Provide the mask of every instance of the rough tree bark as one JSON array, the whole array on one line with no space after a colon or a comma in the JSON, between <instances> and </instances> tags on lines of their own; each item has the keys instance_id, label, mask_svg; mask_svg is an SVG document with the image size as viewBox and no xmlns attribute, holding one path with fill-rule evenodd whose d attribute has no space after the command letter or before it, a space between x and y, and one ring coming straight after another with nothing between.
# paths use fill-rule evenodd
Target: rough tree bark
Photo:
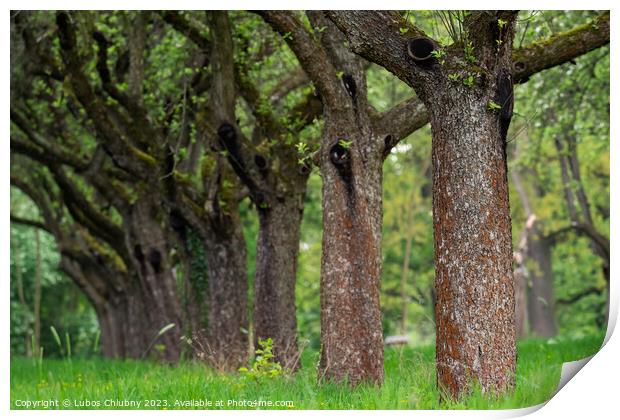
<instances>
[{"instance_id":1,"label":"rough tree bark","mask_svg":"<svg viewBox=\"0 0 620 420\"><path fill-rule=\"evenodd\" d=\"M149 338L146 334L145 328L142 295L139 289L133 285L127 274L119 271L112 272L102 266L102 260L96 261L75 248L69 250L65 248L61 252L60 268L71 278L84 294L93 306L100 326L102 356L109 358L139 358L149 345ZM110 279L114 279L115 285L110 284Z\"/></svg>"},{"instance_id":2,"label":"rough tree bark","mask_svg":"<svg viewBox=\"0 0 620 420\"><path fill-rule=\"evenodd\" d=\"M132 205L128 215L123 221L125 228L127 248L132 250L133 262L140 280L140 286L145 296L145 310L150 321L145 331L148 337L155 340L160 330L170 324L174 324L174 328L169 330L156 340L164 345L163 358L168 361L175 361L179 359L181 346L182 316L177 294L175 277L170 263L169 254L171 248L167 237L167 233L158 222L167 216L161 212L161 207L159 203L155 203L144 194Z\"/></svg>"},{"instance_id":3,"label":"rough tree bark","mask_svg":"<svg viewBox=\"0 0 620 420\"><path fill-rule=\"evenodd\" d=\"M264 209L258 209L259 223L259 230L257 243L256 268L254 283L254 332L256 340L269 338L273 339L277 360L286 368L296 370L299 366L300 355L298 354L296 317L295 288L301 221L303 209L303 193L269 200L274 204Z\"/></svg>"},{"instance_id":4,"label":"rough tree bark","mask_svg":"<svg viewBox=\"0 0 620 420\"><path fill-rule=\"evenodd\" d=\"M439 385L454 397L467 391L473 380L478 381L484 392L499 392L513 388L516 363L514 286L512 268L512 243L506 160L506 136L512 113L513 89L511 54L515 14L510 12L473 12L464 22L464 42L471 43L471 54L456 49L449 52L444 63L421 58L430 56L429 42L435 43L422 34L409 40L408 51L414 57L413 70L420 77L414 86L429 110L432 132L433 204L436 286L436 360ZM457 58L476 62L480 72L452 61ZM458 73L463 81L454 82L446 75ZM488 108L491 102L501 107L496 113ZM438 48L430 44L431 51Z\"/></svg>"},{"instance_id":5,"label":"rough tree bark","mask_svg":"<svg viewBox=\"0 0 620 420\"><path fill-rule=\"evenodd\" d=\"M261 12L263 19L282 35L289 34L285 39L318 91L323 107L324 126L317 160L323 180L323 245L321 269L321 357L319 365L319 379L348 380L351 385L366 382L380 383L383 379L383 344L379 296L381 267L382 176L382 164L391 147L411 132L425 124L425 114L416 101L408 100L380 116L369 106L366 95L365 64L345 48L345 40L337 28L328 20L323 12L307 12L308 18L320 37L308 32L294 12ZM421 118L405 121L404 116L417 111Z\"/></svg>"},{"instance_id":6,"label":"rough tree bark","mask_svg":"<svg viewBox=\"0 0 620 420\"><path fill-rule=\"evenodd\" d=\"M346 35L353 51L386 68L414 88L428 110L433 134L433 177L437 304L437 368L439 385L456 398L467 390L471 380L477 380L485 391L501 391L513 388L516 356L514 317L514 289L512 269L512 252L505 149L506 134L512 114L513 82L524 82L533 73L557 65L609 42L609 14L603 14L592 23L555 36L544 49L537 45L513 52L512 41L515 12L472 12L464 21L464 39L445 49L393 12L331 11L327 15Z\"/></svg>"},{"instance_id":7,"label":"rough tree bark","mask_svg":"<svg viewBox=\"0 0 620 420\"><path fill-rule=\"evenodd\" d=\"M235 62L230 25L226 13L216 12L210 14L210 25L212 29L212 62L219 70L213 74L213 124L218 130L219 148L226 150L229 162L242 184L248 189L250 198L256 207L259 223L259 227L254 285L254 344L258 349L258 341L269 338L273 340L274 357L285 369L296 370L299 366L299 355L297 343L295 292L297 261L303 203L309 169L298 165L298 157L294 145L290 143L288 137L296 128L289 129L261 106L260 93L252 83L245 67ZM252 141L244 136L235 123L235 109L236 89L248 104L256 120ZM243 49L243 42L238 47Z\"/></svg>"},{"instance_id":8,"label":"rough tree bark","mask_svg":"<svg viewBox=\"0 0 620 420\"><path fill-rule=\"evenodd\" d=\"M229 288L235 284L241 284L236 293L244 299L217 302L222 311L211 311L212 316L228 314L234 307L240 318L247 321L245 298L247 292L244 253L237 248L244 248L239 221L234 218L212 220L205 213L205 201L218 202L220 197L205 197L187 182L187 177L179 172L184 165L177 165L175 150L171 150L167 126L160 129L153 124L142 99L145 58L149 43L144 30L149 21L148 12L129 15L128 45L129 49L128 72L113 75L108 68L108 50L112 45L101 32L89 34L80 27L81 20L72 18L68 12L58 12L56 17L63 66L50 59L37 45L24 21L22 25L24 42L34 53L32 58L39 66L37 75L51 71L54 81L67 81L65 88L70 89L73 104L82 106L94 129L93 135L100 144L91 159L84 157L87 153L70 153L55 140L38 143L35 138L40 135L17 123L30 142L18 142L15 150L47 165L67 165L75 169L74 176L82 178L104 196L108 206L113 205L123 218L128 234L100 215L85 195L75 200L75 187L67 195L71 200L68 205L72 216L80 220L90 231L119 252L127 266L137 273L137 286L145 300L139 315L148 319L143 329L154 329L152 339L162 326L162 322L174 319L184 321L179 308L172 254L172 231L185 229L184 223L191 219L193 229L199 232L202 239L201 247L208 248L210 275L219 275L211 284ZM96 68L100 81L98 86L85 72L86 60L93 57L80 54L78 44L92 42L96 43ZM210 83L208 74L200 72L188 87L196 96L204 93ZM168 331L160 340L167 339L166 348L172 348L182 324L177 323L176 330ZM236 336L248 326L244 320L241 327L224 329L236 332L217 334L223 338ZM50 130L44 136L69 138L75 133ZM217 243L229 239L226 235L219 236L214 233L216 228L230 231L232 237L228 243ZM188 167L196 169L196 153L203 145L196 141L200 146L191 147L194 164ZM201 45L205 67L208 63L208 45ZM164 357L174 360L180 351L170 349ZM180 141L189 142L187 119L184 115L185 134ZM129 94L121 90L117 84L127 81ZM137 306L130 303L130 317ZM226 352L239 353L227 345ZM172 216L175 212L182 215L179 219ZM216 325L220 321L216 319L209 324ZM67 186L58 184L64 192ZM232 269L224 264L236 264ZM173 301L158 301L172 297ZM236 220L235 228L228 226ZM217 273L232 273L225 276ZM192 319L193 327L198 323Z\"/></svg>"},{"instance_id":9,"label":"rough tree bark","mask_svg":"<svg viewBox=\"0 0 620 420\"><path fill-rule=\"evenodd\" d=\"M235 370L247 361L249 348L248 340L247 293L246 245L240 221L235 207L229 214L221 215L217 222L213 223L211 234L205 240L205 248L207 263L207 273L209 281L209 297L208 301L209 315L208 341L210 348L212 363L217 367L229 370Z\"/></svg>"}]
</instances>

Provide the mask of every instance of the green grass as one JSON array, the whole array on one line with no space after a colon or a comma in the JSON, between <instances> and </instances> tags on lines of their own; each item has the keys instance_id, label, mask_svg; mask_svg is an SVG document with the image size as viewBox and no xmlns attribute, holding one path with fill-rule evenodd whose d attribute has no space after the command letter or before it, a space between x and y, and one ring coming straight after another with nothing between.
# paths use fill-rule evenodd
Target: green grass
<instances>
[{"instance_id":1,"label":"green grass","mask_svg":"<svg viewBox=\"0 0 620 420\"><path fill-rule=\"evenodd\" d=\"M318 386L316 382L316 365L318 354L313 351L305 352L302 359L303 367L295 376L264 379L260 382L245 378L239 374L217 374L198 362L184 362L172 367L149 362L127 361L111 361L98 359L80 360L44 360L41 366L30 359L14 357L11 361L10 397L12 409L19 409L18 401L35 401L58 400L61 409L64 400L69 400L73 409L75 401L97 401L103 409L106 400L121 400L142 401L141 409L145 409L144 400L155 400L155 408L175 409L175 401L207 400L213 402L211 408L235 408L228 405L228 400L292 401L295 409L494 409L527 407L546 401L554 392L558 383L563 362L579 359L594 354L602 343L602 335L576 339L558 338L551 340L527 340L519 343L519 352L516 388L512 394L501 398L486 397L475 391L460 402L439 402L439 393L436 384L433 346L386 349L385 381L382 387L362 386L352 389L345 385L329 383ZM223 407L216 407L218 399L223 401Z\"/></svg>"}]
</instances>

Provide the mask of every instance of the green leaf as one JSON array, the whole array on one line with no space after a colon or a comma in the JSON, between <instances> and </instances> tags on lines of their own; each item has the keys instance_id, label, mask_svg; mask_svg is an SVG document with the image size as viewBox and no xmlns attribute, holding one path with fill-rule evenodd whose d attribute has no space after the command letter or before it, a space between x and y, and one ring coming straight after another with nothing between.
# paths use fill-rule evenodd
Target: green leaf
<instances>
[{"instance_id":1,"label":"green leaf","mask_svg":"<svg viewBox=\"0 0 620 420\"><path fill-rule=\"evenodd\" d=\"M502 106L495 102L491 100L487 105L487 109L494 111L499 110L503 107Z\"/></svg>"}]
</instances>

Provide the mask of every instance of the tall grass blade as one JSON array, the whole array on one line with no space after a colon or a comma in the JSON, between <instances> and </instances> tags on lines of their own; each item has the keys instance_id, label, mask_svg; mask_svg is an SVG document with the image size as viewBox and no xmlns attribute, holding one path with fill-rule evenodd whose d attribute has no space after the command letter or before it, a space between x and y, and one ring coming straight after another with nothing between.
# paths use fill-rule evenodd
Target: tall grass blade
<instances>
[{"instance_id":1,"label":"tall grass blade","mask_svg":"<svg viewBox=\"0 0 620 420\"><path fill-rule=\"evenodd\" d=\"M54 326L50 326L50 329L54 339L58 346L60 352L63 353L63 350L61 340L57 331Z\"/></svg>"}]
</instances>

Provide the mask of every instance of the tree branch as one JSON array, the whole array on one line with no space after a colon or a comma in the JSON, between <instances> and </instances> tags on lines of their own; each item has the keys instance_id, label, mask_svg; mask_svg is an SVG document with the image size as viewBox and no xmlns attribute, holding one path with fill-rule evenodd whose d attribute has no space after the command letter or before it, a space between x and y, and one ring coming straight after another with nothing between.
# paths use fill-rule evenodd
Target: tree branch
<instances>
[{"instance_id":1,"label":"tree branch","mask_svg":"<svg viewBox=\"0 0 620 420\"><path fill-rule=\"evenodd\" d=\"M124 249L124 233L121 227L116 224L93 206L87 198L67 175L64 170L56 166L51 166L50 169L53 174L56 181L62 192L65 204L73 217L95 235L101 238L108 243L115 249Z\"/></svg>"},{"instance_id":2,"label":"tree branch","mask_svg":"<svg viewBox=\"0 0 620 420\"><path fill-rule=\"evenodd\" d=\"M421 30L411 25L394 12L386 11L327 11L327 15L347 37L351 49L366 59L382 66L415 89L417 81L412 60L407 53L407 41L415 36L426 36ZM528 77L538 72L567 62L581 55L607 44L609 40L609 14L607 11L591 22L569 31L558 34L513 52L513 60L515 64L515 80L522 83L527 81ZM416 106L416 99L411 98L409 104L403 103L386 112L378 123L379 127L386 127L390 121L400 121L392 125L393 129L385 132L396 131L402 134L393 134L392 147L409 132L419 128L428 122L428 114L421 109L422 105ZM401 34L401 28L407 28L406 36ZM417 109L413 118L409 113Z\"/></svg>"},{"instance_id":3,"label":"tree branch","mask_svg":"<svg viewBox=\"0 0 620 420\"><path fill-rule=\"evenodd\" d=\"M51 229L42 222L34 220L23 218L19 216L11 214L10 217L10 221L13 223L21 224L22 225L29 226L34 228L39 229L52 233Z\"/></svg>"},{"instance_id":4,"label":"tree branch","mask_svg":"<svg viewBox=\"0 0 620 420\"><path fill-rule=\"evenodd\" d=\"M409 24L396 13L387 11L328 11L328 16L348 38L352 50L367 59L382 66L409 85L415 88L416 82L411 60L407 53L407 40L414 36L426 36L417 28ZM523 48L513 51L513 60L515 64L515 81L525 82L529 76L541 71L564 63L586 53L609 43L609 13L605 12L589 23L532 44ZM401 34L400 28L407 28L406 36Z\"/></svg>"},{"instance_id":5,"label":"tree branch","mask_svg":"<svg viewBox=\"0 0 620 420\"><path fill-rule=\"evenodd\" d=\"M58 12L56 20L60 39L61 53L67 73L71 75L70 82L75 94L104 140L103 145L118 166L138 177L144 179L151 175L155 164L154 158L142 151L132 146L129 141L122 133L118 131L105 106L95 94L88 79L82 71L83 63L76 50L76 33L70 18L66 12Z\"/></svg>"},{"instance_id":6,"label":"tree branch","mask_svg":"<svg viewBox=\"0 0 620 420\"><path fill-rule=\"evenodd\" d=\"M10 184L20 190L29 197L38 208L46 226L53 232L60 232L59 223L52 205L49 201L47 196L40 191L37 187L26 181L25 177L18 177L17 175L11 174L10 180Z\"/></svg>"},{"instance_id":7,"label":"tree branch","mask_svg":"<svg viewBox=\"0 0 620 420\"><path fill-rule=\"evenodd\" d=\"M172 26L175 30L184 35L197 45L203 53L210 57L212 46L208 38L202 34L201 30L183 16L177 11L163 11L159 13L163 20Z\"/></svg>"},{"instance_id":8,"label":"tree branch","mask_svg":"<svg viewBox=\"0 0 620 420\"><path fill-rule=\"evenodd\" d=\"M600 256L608 260L609 262L610 254L610 243L609 239L597 231L592 225L585 223L579 223L573 222L570 226L566 226L551 233L544 238L554 242L555 242L557 237L569 232L574 231L589 238L600 247L603 255Z\"/></svg>"},{"instance_id":9,"label":"tree branch","mask_svg":"<svg viewBox=\"0 0 620 420\"><path fill-rule=\"evenodd\" d=\"M515 81L524 82L535 73L563 64L577 57L608 44L610 40L610 15L608 11L603 13L590 22L567 31L554 35L547 39L535 42L521 49L516 49L513 53L513 60L515 64Z\"/></svg>"},{"instance_id":10,"label":"tree branch","mask_svg":"<svg viewBox=\"0 0 620 420\"><path fill-rule=\"evenodd\" d=\"M574 303L583 298L592 294L600 294L604 292L604 290L593 286L582 291L570 297L562 299L557 299L555 303L558 305L566 305Z\"/></svg>"},{"instance_id":11,"label":"tree branch","mask_svg":"<svg viewBox=\"0 0 620 420\"><path fill-rule=\"evenodd\" d=\"M325 104L329 104L330 107L337 107L344 103L347 99L338 87L337 83L336 70L328 57L326 52L316 39L305 27L293 11L262 11L257 13L276 31L281 35L296 56L302 67L317 88Z\"/></svg>"},{"instance_id":12,"label":"tree branch","mask_svg":"<svg viewBox=\"0 0 620 420\"><path fill-rule=\"evenodd\" d=\"M380 114L374 123L374 131L381 133L386 133L389 138L387 138L384 153L384 158L387 157L393 147L416 130L420 129L426 125L429 121L429 117L426 108L420 99L414 96L392 107L392 108Z\"/></svg>"}]
</instances>

